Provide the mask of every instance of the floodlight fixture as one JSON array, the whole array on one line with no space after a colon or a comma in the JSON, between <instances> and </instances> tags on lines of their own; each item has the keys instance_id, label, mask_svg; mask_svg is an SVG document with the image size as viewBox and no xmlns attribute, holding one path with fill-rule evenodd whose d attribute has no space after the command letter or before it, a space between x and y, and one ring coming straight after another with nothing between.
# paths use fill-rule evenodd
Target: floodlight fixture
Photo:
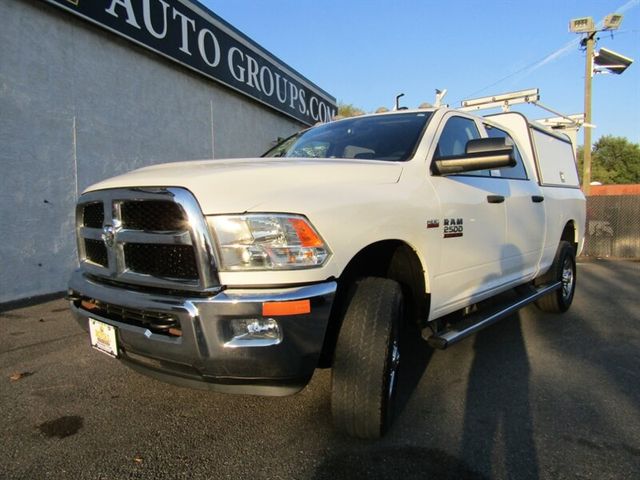
<instances>
[{"instance_id":1,"label":"floodlight fixture","mask_svg":"<svg viewBox=\"0 0 640 480\"><path fill-rule=\"evenodd\" d=\"M633 63L633 59L630 58L613 51L602 47L596 54L594 58L595 69L596 73L604 73L621 74Z\"/></svg>"},{"instance_id":2,"label":"floodlight fixture","mask_svg":"<svg viewBox=\"0 0 640 480\"><path fill-rule=\"evenodd\" d=\"M603 23L604 30L615 30L619 28L623 19L623 15L614 13L608 15L604 18Z\"/></svg>"},{"instance_id":3,"label":"floodlight fixture","mask_svg":"<svg viewBox=\"0 0 640 480\"><path fill-rule=\"evenodd\" d=\"M569 25L569 31L576 33L590 33L596 30L594 21L592 17L581 17L574 19L570 20Z\"/></svg>"}]
</instances>

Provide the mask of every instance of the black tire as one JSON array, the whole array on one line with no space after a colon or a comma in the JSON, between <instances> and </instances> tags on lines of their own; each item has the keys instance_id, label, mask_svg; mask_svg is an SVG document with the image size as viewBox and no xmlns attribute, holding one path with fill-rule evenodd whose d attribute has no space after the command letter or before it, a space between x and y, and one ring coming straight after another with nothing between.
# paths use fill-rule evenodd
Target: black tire
<instances>
[{"instance_id":1,"label":"black tire","mask_svg":"<svg viewBox=\"0 0 640 480\"><path fill-rule=\"evenodd\" d=\"M399 345L400 331L403 313L403 299L401 287L397 282L387 279L369 277L356 282L343 321L336 345L332 376L332 414L335 427L351 436L366 439L380 438L388 429L392 422L400 356Z\"/></svg>"},{"instance_id":2,"label":"black tire","mask_svg":"<svg viewBox=\"0 0 640 480\"><path fill-rule=\"evenodd\" d=\"M559 313L566 312L571 305L574 296L576 284L576 269L575 250L568 241L561 241L558 248L554 261L549 271L536 281L537 284L544 284L558 281L562 282L562 287L536 301L536 305L543 311L553 313Z\"/></svg>"}]
</instances>

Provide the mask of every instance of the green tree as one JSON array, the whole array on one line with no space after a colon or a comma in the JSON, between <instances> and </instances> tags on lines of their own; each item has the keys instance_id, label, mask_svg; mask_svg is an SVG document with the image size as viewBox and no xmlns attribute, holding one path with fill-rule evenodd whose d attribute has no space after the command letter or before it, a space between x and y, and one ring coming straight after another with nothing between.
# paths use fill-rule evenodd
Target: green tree
<instances>
[{"instance_id":1,"label":"green tree","mask_svg":"<svg viewBox=\"0 0 640 480\"><path fill-rule=\"evenodd\" d=\"M606 184L619 184L640 183L640 144L634 143L623 137L619 137L608 135L599 138L597 142L593 145L592 156L591 179ZM582 178L584 149L581 145L577 150L578 168L580 176Z\"/></svg>"},{"instance_id":2,"label":"green tree","mask_svg":"<svg viewBox=\"0 0 640 480\"><path fill-rule=\"evenodd\" d=\"M339 101L338 108L338 117L350 117L362 115L365 113L363 110L351 104L347 104Z\"/></svg>"}]
</instances>

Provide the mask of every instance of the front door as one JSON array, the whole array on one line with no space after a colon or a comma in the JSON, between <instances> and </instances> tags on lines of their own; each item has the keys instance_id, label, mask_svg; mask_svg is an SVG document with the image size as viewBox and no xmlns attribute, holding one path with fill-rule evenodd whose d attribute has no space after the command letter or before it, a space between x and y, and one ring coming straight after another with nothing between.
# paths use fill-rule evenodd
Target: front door
<instances>
[{"instance_id":1,"label":"front door","mask_svg":"<svg viewBox=\"0 0 640 480\"><path fill-rule=\"evenodd\" d=\"M506 252L506 200L509 196L509 184L498 178L492 178L489 171L479 171L456 175L439 176L433 174L431 180L438 197L441 208L440 218L441 252L433 277L431 297L433 316L440 316L458 309L489 295L501 286L504 268L503 259L512 252ZM432 158L463 154L468 140L481 138L476 120L454 112L444 119L437 135L438 141Z\"/></svg>"}]
</instances>

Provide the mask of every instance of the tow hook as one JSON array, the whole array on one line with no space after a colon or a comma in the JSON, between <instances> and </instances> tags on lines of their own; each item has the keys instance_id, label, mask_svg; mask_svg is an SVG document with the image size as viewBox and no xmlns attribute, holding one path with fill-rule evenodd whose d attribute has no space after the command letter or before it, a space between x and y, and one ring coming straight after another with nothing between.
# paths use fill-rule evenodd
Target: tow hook
<instances>
[{"instance_id":1,"label":"tow hook","mask_svg":"<svg viewBox=\"0 0 640 480\"><path fill-rule=\"evenodd\" d=\"M81 298L75 291L69 290L65 296L64 299L71 302L76 302L82 299Z\"/></svg>"}]
</instances>

